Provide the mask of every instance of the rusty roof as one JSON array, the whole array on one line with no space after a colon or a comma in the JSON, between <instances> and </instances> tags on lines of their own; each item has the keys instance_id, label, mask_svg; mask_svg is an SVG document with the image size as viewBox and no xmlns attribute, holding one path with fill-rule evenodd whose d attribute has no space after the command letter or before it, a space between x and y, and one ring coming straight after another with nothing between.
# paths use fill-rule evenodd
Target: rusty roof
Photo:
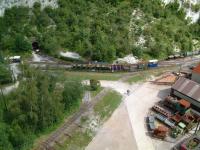
<instances>
[{"instance_id":1,"label":"rusty roof","mask_svg":"<svg viewBox=\"0 0 200 150\"><path fill-rule=\"evenodd\" d=\"M193 71L195 73L200 74L200 64L194 68Z\"/></svg>"},{"instance_id":2,"label":"rusty roof","mask_svg":"<svg viewBox=\"0 0 200 150\"><path fill-rule=\"evenodd\" d=\"M199 102L200 102L200 84L197 83L191 80L187 79L183 77L180 77L172 87L172 89L173 89L193 99Z\"/></svg>"},{"instance_id":3,"label":"rusty roof","mask_svg":"<svg viewBox=\"0 0 200 150\"><path fill-rule=\"evenodd\" d=\"M190 107L190 103L187 101L183 99L182 98L179 102L180 104L186 108L189 108Z\"/></svg>"}]
</instances>

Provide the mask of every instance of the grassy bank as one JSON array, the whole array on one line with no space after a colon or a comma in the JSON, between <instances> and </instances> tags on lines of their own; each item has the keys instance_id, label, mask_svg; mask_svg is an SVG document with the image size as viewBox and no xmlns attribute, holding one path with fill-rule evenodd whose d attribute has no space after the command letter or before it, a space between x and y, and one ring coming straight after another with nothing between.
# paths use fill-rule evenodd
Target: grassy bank
<instances>
[{"instance_id":1,"label":"grassy bank","mask_svg":"<svg viewBox=\"0 0 200 150\"><path fill-rule=\"evenodd\" d=\"M104 120L110 117L111 115L114 111L119 105L121 102L121 100L122 98L120 94L114 91L111 91L107 93L105 97L95 105L94 110L96 114L100 115L101 119Z\"/></svg>"},{"instance_id":2,"label":"grassy bank","mask_svg":"<svg viewBox=\"0 0 200 150\"><path fill-rule=\"evenodd\" d=\"M81 122L81 124L82 128L78 128L71 136L71 137L66 139L62 146L57 145L56 144L54 148L57 150L82 150L91 142L92 138L96 135L97 131L90 127L92 122L98 122L97 126L98 130L100 129L102 124L111 116L114 111L119 105L121 102L122 97L118 93L113 91L109 91L94 107L94 108L93 112L86 116L82 117ZM95 118L99 118L97 120L93 119Z\"/></svg>"},{"instance_id":3,"label":"grassy bank","mask_svg":"<svg viewBox=\"0 0 200 150\"><path fill-rule=\"evenodd\" d=\"M53 72L57 74L57 76L58 74L61 80L65 80L66 78L74 80L74 79L77 80L87 80L91 79L100 80L110 80L115 81L120 79L125 73L105 73L89 72L82 72L66 71L55 71Z\"/></svg>"}]
</instances>

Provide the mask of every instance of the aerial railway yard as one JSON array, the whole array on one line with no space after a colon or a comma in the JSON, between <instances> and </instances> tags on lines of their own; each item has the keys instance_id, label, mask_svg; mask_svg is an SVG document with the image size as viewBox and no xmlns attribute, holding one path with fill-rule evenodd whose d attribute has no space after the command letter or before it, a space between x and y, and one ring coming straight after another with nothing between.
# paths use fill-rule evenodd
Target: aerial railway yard
<instances>
[{"instance_id":1,"label":"aerial railway yard","mask_svg":"<svg viewBox=\"0 0 200 150\"><path fill-rule=\"evenodd\" d=\"M64 69L72 71L80 71L110 72L131 72L129 73L124 73L122 78L125 77L129 78L136 73L139 73L143 71L143 69L138 68L138 64L134 65L129 65L109 64L70 64L63 61L54 60L48 61L49 60L41 62L28 62L31 64L46 70L50 69ZM174 128L175 124L171 119L177 120L178 115L174 116L167 111L163 110L162 106L156 104L161 98L151 99L153 103L154 101L156 105L152 103L147 107L139 109L132 105L134 104L129 105L130 101L136 100L139 97L132 97L136 93L131 91L130 97L125 101L128 108L129 113L129 117L131 121L134 132L137 125L133 123L137 120L131 120L133 116L137 118L138 117L134 115L130 117L130 114L135 113L140 113L145 111L144 115L147 115L149 110L153 107L154 113L150 113L155 118L148 121L147 125L153 122L152 120L160 120L155 123L161 125L162 123L166 125L166 127L155 126L155 131L151 131L151 133L155 134L157 138L160 138L165 140L165 136L169 134L171 130L170 128ZM55 145L62 147L63 139L60 137L71 138L72 133L78 128L83 128L79 122L82 115L84 113L95 105L95 100L91 103L92 102L85 103L81 106L79 112L76 113L67 121L59 128L47 138L47 139L40 143L38 149L45 150L53 150ZM187 68L192 65L196 64L200 59L199 57L188 57L186 58L182 58L164 61L160 61L153 67L150 66L145 69L147 72L151 70L153 71L162 68L167 68L173 66L175 66L178 72L183 68ZM150 141L151 137L145 137L147 136L142 134L144 133L140 133L139 134L137 130L135 136L143 137ZM147 143L147 146L151 147L152 150L155 145L157 145L153 143L157 140L153 139L153 142ZM156 89L153 94L160 91L159 84L151 87ZM140 139L136 137L137 144L139 148L137 148L142 150L143 144L137 141ZM123 87L111 87L113 86L110 82L109 88L114 88L112 89L118 90L121 88L126 91ZM139 119L138 123L143 123L139 126L146 123ZM100 69L108 66L108 70L102 70ZM144 128L139 132L145 132L148 130ZM134 109L132 108L136 109L136 112L133 112L129 109ZM173 140L169 142L171 142L175 144L177 140ZM129 70L131 66L136 69ZM148 88L143 90L143 95ZM145 98L144 100L146 103L148 99ZM76 66L83 67L77 69ZM128 70L123 66L128 66ZM123 82L127 80L127 79L123 80L119 80ZM172 144L168 147L167 148L172 147ZM149 88L152 85L148 84ZM132 91L137 91L137 88ZM183 124L178 125L183 127ZM157 84L153 81L150 82ZM166 84L168 88L170 86ZM137 112L137 108L140 112ZM138 86L138 90L140 91ZM125 93L121 93L122 95ZM177 134L175 133L173 136ZM87 69L84 68L87 67ZM180 70L179 69L180 66Z\"/></svg>"}]
</instances>

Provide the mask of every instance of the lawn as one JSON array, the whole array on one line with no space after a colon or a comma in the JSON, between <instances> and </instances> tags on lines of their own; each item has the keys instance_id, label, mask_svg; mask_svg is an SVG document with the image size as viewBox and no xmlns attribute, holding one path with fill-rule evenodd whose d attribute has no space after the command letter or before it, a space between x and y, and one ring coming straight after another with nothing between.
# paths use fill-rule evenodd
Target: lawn
<instances>
[{"instance_id":1,"label":"lawn","mask_svg":"<svg viewBox=\"0 0 200 150\"><path fill-rule=\"evenodd\" d=\"M128 83L130 83L142 81L146 79L146 75L144 74L145 75L140 74L142 75L137 74L139 75L135 75L127 80Z\"/></svg>"},{"instance_id":2,"label":"lawn","mask_svg":"<svg viewBox=\"0 0 200 150\"><path fill-rule=\"evenodd\" d=\"M74 79L85 80L93 79L98 80L117 80L121 78L124 73L104 73L88 72L79 72L65 71L64 74L65 77Z\"/></svg>"},{"instance_id":3,"label":"lawn","mask_svg":"<svg viewBox=\"0 0 200 150\"><path fill-rule=\"evenodd\" d=\"M104 96L102 100L97 103L94 108L95 113L99 115L100 115L101 119L104 120L110 117L111 115L114 111L119 105L121 103L122 97L120 94L114 91L111 91L109 92Z\"/></svg>"}]
</instances>

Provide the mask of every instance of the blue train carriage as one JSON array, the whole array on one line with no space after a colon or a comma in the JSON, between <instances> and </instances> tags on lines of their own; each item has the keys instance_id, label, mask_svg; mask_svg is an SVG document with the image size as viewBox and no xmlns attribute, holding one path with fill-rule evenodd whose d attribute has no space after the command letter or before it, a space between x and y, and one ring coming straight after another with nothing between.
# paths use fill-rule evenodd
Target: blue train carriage
<instances>
[{"instance_id":1,"label":"blue train carriage","mask_svg":"<svg viewBox=\"0 0 200 150\"><path fill-rule=\"evenodd\" d=\"M158 67L158 60L156 59L152 60L149 60L148 63L148 68L153 68Z\"/></svg>"}]
</instances>

